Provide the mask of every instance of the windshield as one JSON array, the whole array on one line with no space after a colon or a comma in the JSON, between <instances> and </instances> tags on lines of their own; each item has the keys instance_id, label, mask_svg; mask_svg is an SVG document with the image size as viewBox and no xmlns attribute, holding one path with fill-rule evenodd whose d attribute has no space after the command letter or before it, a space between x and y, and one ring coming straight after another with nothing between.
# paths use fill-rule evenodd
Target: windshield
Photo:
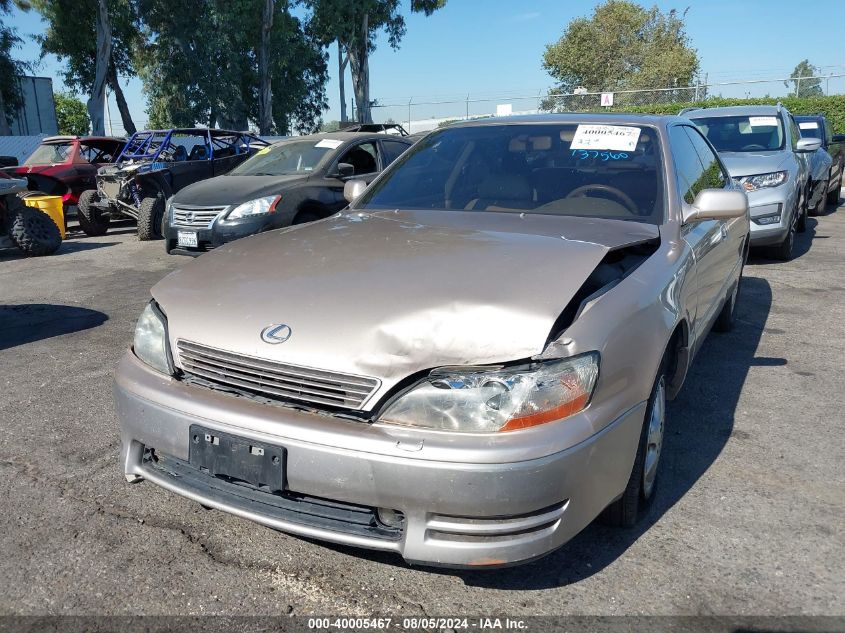
<instances>
[{"instance_id":1,"label":"windshield","mask_svg":"<svg viewBox=\"0 0 845 633\"><path fill-rule=\"evenodd\" d=\"M72 153L73 143L53 143L40 145L24 163L24 165L46 165L65 162Z\"/></svg>"},{"instance_id":2,"label":"windshield","mask_svg":"<svg viewBox=\"0 0 845 633\"><path fill-rule=\"evenodd\" d=\"M342 144L343 142L329 139L317 140L306 140L285 142L261 149L252 157L231 171L229 175L270 175L274 176L307 172L311 172L317 167L328 152Z\"/></svg>"},{"instance_id":3,"label":"windshield","mask_svg":"<svg viewBox=\"0 0 845 633\"><path fill-rule=\"evenodd\" d=\"M746 116L703 117L692 120L718 151L734 152L769 151L784 149L784 136L781 118L777 115L751 116Z\"/></svg>"},{"instance_id":4,"label":"windshield","mask_svg":"<svg viewBox=\"0 0 845 633\"><path fill-rule=\"evenodd\" d=\"M820 124L816 121L798 121L801 138L813 138L822 139Z\"/></svg>"},{"instance_id":5,"label":"windshield","mask_svg":"<svg viewBox=\"0 0 845 633\"><path fill-rule=\"evenodd\" d=\"M561 123L557 124L513 124L447 128L428 135L399 158L381 180L373 184L353 206L357 209L431 209L526 213L621 219L660 223L663 217L658 138L654 130L641 126Z\"/></svg>"}]
</instances>

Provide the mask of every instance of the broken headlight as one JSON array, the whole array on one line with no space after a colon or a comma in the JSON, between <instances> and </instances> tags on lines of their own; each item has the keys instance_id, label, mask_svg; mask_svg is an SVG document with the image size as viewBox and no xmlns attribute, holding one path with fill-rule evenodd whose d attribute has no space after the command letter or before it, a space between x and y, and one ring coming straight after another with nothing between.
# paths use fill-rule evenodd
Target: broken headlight
<instances>
[{"instance_id":1,"label":"broken headlight","mask_svg":"<svg viewBox=\"0 0 845 633\"><path fill-rule=\"evenodd\" d=\"M427 378L393 401L379 418L381 422L450 431L483 433L518 430L567 418L584 409L589 402L596 384L599 370L599 354L592 352L566 359L505 368L444 368L432 371Z\"/></svg>"},{"instance_id":2,"label":"broken headlight","mask_svg":"<svg viewBox=\"0 0 845 633\"><path fill-rule=\"evenodd\" d=\"M138 358L151 367L163 373L169 374L173 373L168 349L167 334L164 316L153 302L149 302L143 311L136 325L133 348L135 354Z\"/></svg>"}]
</instances>

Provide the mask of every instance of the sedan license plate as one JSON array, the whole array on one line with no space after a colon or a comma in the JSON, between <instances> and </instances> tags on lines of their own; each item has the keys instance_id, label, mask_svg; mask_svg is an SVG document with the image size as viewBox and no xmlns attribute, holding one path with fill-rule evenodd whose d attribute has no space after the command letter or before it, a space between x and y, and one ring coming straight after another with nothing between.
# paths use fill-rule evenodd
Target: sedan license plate
<instances>
[{"instance_id":1,"label":"sedan license plate","mask_svg":"<svg viewBox=\"0 0 845 633\"><path fill-rule=\"evenodd\" d=\"M198 247L198 242L197 235L195 232L185 231L178 231L177 236L177 240L178 246L191 247Z\"/></svg>"},{"instance_id":2,"label":"sedan license plate","mask_svg":"<svg viewBox=\"0 0 845 633\"><path fill-rule=\"evenodd\" d=\"M192 467L212 475L238 482L245 482L259 488L269 488L270 492L279 492L284 490L285 448L193 425L190 428L190 441L189 460Z\"/></svg>"}]
</instances>

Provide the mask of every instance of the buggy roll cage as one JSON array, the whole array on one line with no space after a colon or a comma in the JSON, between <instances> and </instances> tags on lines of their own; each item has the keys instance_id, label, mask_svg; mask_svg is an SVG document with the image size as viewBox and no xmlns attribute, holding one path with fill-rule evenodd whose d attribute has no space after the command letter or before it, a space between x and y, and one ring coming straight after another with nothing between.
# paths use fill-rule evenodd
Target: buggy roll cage
<instances>
[{"instance_id":1,"label":"buggy roll cage","mask_svg":"<svg viewBox=\"0 0 845 633\"><path fill-rule=\"evenodd\" d=\"M162 152L171 147L171 140L174 135L190 135L204 138L205 144L209 151L208 160L213 160L215 148L219 149L233 149L236 155L244 151L249 153L251 145L269 146L267 142L248 132L203 128L177 128L162 130L146 130L134 133L127 142L116 161L118 163L129 160L141 160L153 162L157 162Z\"/></svg>"}]
</instances>

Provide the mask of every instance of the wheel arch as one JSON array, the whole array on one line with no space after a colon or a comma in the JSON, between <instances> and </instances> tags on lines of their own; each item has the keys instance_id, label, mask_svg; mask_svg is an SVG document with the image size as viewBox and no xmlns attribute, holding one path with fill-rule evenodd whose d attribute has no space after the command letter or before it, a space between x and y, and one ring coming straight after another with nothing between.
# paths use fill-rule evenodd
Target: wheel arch
<instances>
[{"instance_id":1,"label":"wheel arch","mask_svg":"<svg viewBox=\"0 0 845 633\"><path fill-rule=\"evenodd\" d=\"M685 318L681 318L673 330L668 340L663 358L667 361L666 373L667 385L667 399L671 400L675 398L682 388L691 360L689 324Z\"/></svg>"}]
</instances>

